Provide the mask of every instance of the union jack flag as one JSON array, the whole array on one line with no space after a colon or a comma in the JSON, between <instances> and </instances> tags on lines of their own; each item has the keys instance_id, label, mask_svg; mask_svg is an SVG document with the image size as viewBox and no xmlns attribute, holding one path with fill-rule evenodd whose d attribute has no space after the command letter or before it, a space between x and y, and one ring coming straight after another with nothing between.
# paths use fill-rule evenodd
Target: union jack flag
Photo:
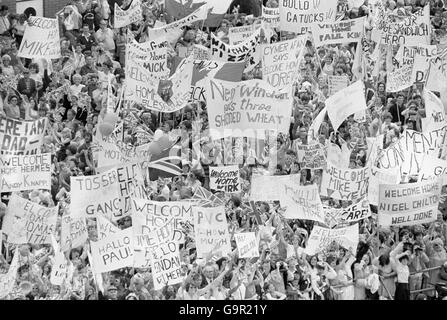
<instances>
[{"instance_id":1,"label":"union jack flag","mask_svg":"<svg viewBox=\"0 0 447 320\"><path fill-rule=\"evenodd\" d=\"M180 139L178 139L172 146L165 149L158 155L152 156L151 160L148 165L149 175L150 181L156 181L159 177L164 178L168 178L181 175L182 171L181 144L179 143Z\"/></svg>"}]
</instances>

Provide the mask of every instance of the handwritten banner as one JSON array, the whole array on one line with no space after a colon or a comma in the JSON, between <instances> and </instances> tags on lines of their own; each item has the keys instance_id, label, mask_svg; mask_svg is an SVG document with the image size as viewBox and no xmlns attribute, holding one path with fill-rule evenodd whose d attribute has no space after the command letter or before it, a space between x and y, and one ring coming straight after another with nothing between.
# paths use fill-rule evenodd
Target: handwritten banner
<instances>
[{"instance_id":1,"label":"handwritten banner","mask_svg":"<svg viewBox=\"0 0 447 320\"><path fill-rule=\"evenodd\" d=\"M59 26L58 19L30 16L26 25L22 41L17 54L19 57L32 59L33 58L39 58L43 57L47 59L57 59L61 57L61 53L59 31Z\"/></svg>"},{"instance_id":2,"label":"handwritten banner","mask_svg":"<svg viewBox=\"0 0 447 320\"><path fill-rule=\"evenodd\" d=\"M440 181L436 180L406 184L400 185L380 185L378 213L378 222L380 226L399 226L416 225L433 222L437 219L437 212L441 188Z\"/></svg>"},{"instance_id":3,"label":"handwritten banner","mask_svg":"<svg viewBox=\"0 0 447 320\"><path fill-rule=\"evenodd\" d=\"M322 204L320 198L318 187L317 185L311 185L303 186L293 183L283 183L280 194L280 200L281 206L287 207L287 208L283 216L288 219L295 219L310 220L324 222L324 213Z\"/></svg>"},{"instance_id":4,"label":"handwritten banner","mask_svg":"<svg viewBox=\"0 0 447 320\"><path fill-rule=\"evenodd\" d=\"M442 182L442 186L447 184L447 161L442 159L437 158L433 156L424 156L422 164L421 169L419 173L418 180L420 182L429 180L433 180L433 178L439 177Z\"/></svg>"},{"instance_id":5,"label":"handwritten banner","mask_svg":"<svg viewBox=\"0 0 447 320\"><path fill-rule=\"evenodd\" d=\"M324 150L323 146L319 143L313 143L315 144L303 145L298 145L297 150L298 160L301 165L301 169L323 169L326 165L326 159Z\"/></svg>"},{"instance_id":6,"label":"handwritten banner","mask_svg":"<svg viewBox=\"0 0 447 320\"><path fill-rule=\"evenodd\" d=\"M255 30L255 26L253 25L246 25L244 26L234 27L230 27L228 32L229 44L233 46L243 42L247 39L251 37L251 36Z\"/></svg>"},{"instance_id":7,"label":"handwritten banner","mask_svg":"<svg viewBox=\"0 0 447 320\"><path fill-rule=\"evenodd\" d=\"M96 273L108 272L122 268L133 266L133 247L132 228L127 228L96 242L90 242L94 268Z\"/></svg>"},{"instance_id":8,"label":"handwritten banner","mask_svg":"<svg viewBox=\"0 0 447 320\"><path fill-rule=\"evenodd\" d=\"M286 133L289 129L290 124L291 112L293 102L292 97L291 87L281 91L277 90L264 81L258 80L250 80L237 83L213 79L209 79L206 88L208 96L208 104L213 105L213 108L208 108L208 113L210 132L212 139L218 139L230 136L237 137L250 137L254 138L258 137L260 131L273 130Z\"/></svg>"},{"instance_id":9,"label":"handwritten banner","mask_svg":"<svg viewBox=\"0 0 447 320\"><path fill-rule=\"evenodd\" d=\"M193 64L191 58L186 58L181 62L176 71L167 81L163 81L157 82L153 77L152 73L146 70L143 66L133 59L126 61L126 70L135 70L126 75L126 82L125 99L143 105L144 108L155 111L171 113L179 110L186 106L190 97L189 90L191 84ZM159 89L163 92L172 92L172 94L166 102L159 94Z\"/></svg>"},{"instance_id":10,"label":"handwritten banner","mask_svg":"<svg viewBox=\"0 0 447 320\"><path fill-rule=\"evenodd\" d=\"M262 7L262 21L267 24L268 24L272 27L275 28L280 26L280 15L279 8L271 8L263 6Z\"/></svg>"},{"instance_id":11,"label":"handwritten banner","mask_svg":"<svg viewBox=\"0 0 447 320\"><path fill-rule=\"evenodd\" d=\"M126 66L125 70L127 78L132 76L133 78L144 77L143 73L139 72L139 67L142 66L145 70L149 72L151 77L154 79L168 78L170 71L167 65L167 50L168 46L167 42L163 40L155 41L154 40L141 43L132 40L126 44ZM139 66L134 63L128 64L129 59L133 59L139 63Z\"/></svg>"},{"instance_id":12,"label":"handwritten banner","mask_svg":"<svg viewBox=\"0 0 447 320\"><path fill-rule=\"evenodd\" d=\"M306 255L314 255L323 251L326 249L334 242L351 251L356 252L357 247L359 240L359 224L355 224L344 228L330 229L318 226L314 226L310 235L305 251Z\"/></svg>"},{"instance_id":13,"label":"handwritten banner","mask_svg":"<svg viewBox=\"0 0 447 320\"><path fill-rule=\"evenodd\" d=\"M409 87L413 84L412 79L412 70L413 66L412 65L408 65L389 73L387 78L386 89L387 92L398 92L403 90Z\"/></svg>"},{"instance_id":14,"label":"handwritten banner","mask_svg":"<svg viewBox=\"0 0 447 320\"><path fill-rule=\"evenodd\" d=\"M15 194L13 194L9 201L7 209L12 216L12 220L11 229L8 233L8 242L16 244L51 244L51 235L55 233L56 224L58 212L58 206L50 208L44 207L34 202L22 198Z\"/></svg>"},{"instance_id":15,"label":"handwritten banner","mask_svg":"<svg viewBox=\"0 0 447 320\"><path fill-rule=\"evenodd\" d=\"M280 24L280 29L283 31L292 32L300 34L304 34L310 31L313 25L321 23L334 23L335 21L337 9L337 0L279 0Z\"/></svg>"},{"instance_id":16,"label":"handwritten banner","mask_svg":"<svg viewBox=\"0 0 447 320\"><path fill-rule=\"evenodd\" d=\"M240 178L239 173L239 168L237 164L233 166L228 166L210 167L209 175L210 181L210 189L218 191L221 191L229 193L236 193L241 192Z\"/></svg>"},{"instance_id":17,"label":"handwritten banner","mask_svg":"<svg viewBox=\"0 0 447 320\"><path fill-rule=\"evenodd\" d=\"M344 43L357 42L361 39L364 33L364 29L365 17L349 20L344 20L339 22L324 24L312 24L312 32L314 39L316 48L324 45Z\"/></svg>"},{"instance_id":18,"label":"handwritten banner","mask_svg":"<svg viewBox=\"0 0 447 320\"><path fill-rule=\"evenodd\" d=\"M305 46L307 38L307 34L293 39L271 44L262 45L262 73L263 79L267 81L272 87L283 87L291 85L297 78L299 74L299 58Z\"/></svg>"},{"instance_id":19,"label":"handwritten banner","mask_svg":"<svg viewBox=\"0 0 447 320\"><path fill-rule=\"evenodd\" d=\"M429 5L426 5L423 9L409 16L405 17L402 21L389 23L383 23L377 31L373 32L373 40L381 41L382 44L395 46L398 45L417 46L422 44L426 45L430 44L431 25L430 18L430 12ZM377 40L376 32L381 36L381 40Z\"/></svg>"},{"instance_id":20,"label":"handwritten banner","mask_svg":"<svg viewBox=\"0 0 447 320\"><path fill-rule=\"evenodd\" d=\"M224 42L212 33L211 34L211 56L213 60L231 62L245 62L246 66L245 71L248 72L254 69L255 66L260 62L261 58L261 53L258 47L261 43L261 29L258 29L248 38L243 42L236 45L229 45Z\"/></svg>"},{"instance_id":21,"label":"handwritten banner","mask_svg":"<svg viewBox=\"0 0 447 320\"><path fill-rule=\"evenodd\" d=\"M61 229L61 250L64 252L68 251L74 248L82 247L88 239L88 235L87 226L85 221L85 217L81 216L74 217L70 214L66 214L62 216Z\"/></svg>"},{"instance_id":22,"label":"handwritten banner","mask_svg":"<svg viewBox=\"0 0 447 320\"><path fill-rule=\"evenodd\" d=\"M142 4L141 0L133 0L130 6L127 10L123 10L117 3L115 3L114 18L114 28L121 28L136 22L143 20L143 14L142 16L143 11L141 6Z\"/></svg>"},{"instance_id":23,"label":"handwritten banner","mask_svg":"<svg viewBox=\"0 0 447 320\"><path fill-rule=\"evenodd\" d=\"M321 188L321 194L335 199L344 200L354 200L362 198L366 196L369 183L369 168L351 169L345 169L336 167L331 163L327 161L327 166L323 173Z\"/></svg>"},{"instance_id":24,"label":"handwritten banner","mask_svg":"<svg viewBox=\"0 0 447 320\"><path fill-rule=\"evenodd\" d=\"M167 202L160 202L136 198L132 198L133 206L133 226L136 234L145 234L163 226L169 220L173 219L174 231L173 238L180 243L184 240L184 236L182 224L193 222L193 214L191 202L177 202L173 201Z\"/></svg>"},{"instance_id":25,"label":"handwritten banner","mask_svg":"<svg viewBox=\"0 0 447 320\"><path fill-rule=\"evenodd\" d=\"M173 285L183 281L186 275L182 269L182 264L180 258L179 246L176 241L171 238L161 240L156 231L152 232L155 244L151 248L151 268L154 284L154 290L160 290L169 285Z\"/></svg>"},{"instance_id":26,"label":"handwritten banner","mask_svg":"<svg viewBox=\"0 0 447 320\"><path fill-rule=\"evenodd\" d=\"M328 79L329 96L331 96L340 91L346 88L349 84L349 80L347 75L335 76L337 75L330 75L329 74Z\"/></svg>"},{"instance_id":27,"label":"handwritten banner","mask_svg":"<svg viewBox=\"0 0 447 320\"><path fill-rule=\"evenodd\" d=\"M16 156L12 155L6 155L0 156L0 192L9 192L30 190L37 189L51 189L51 153L43 153L45 154Z\"/></svg>"},{"instance_id":28,"label":"handwritten banner","mask_svg":"<svg viewBox=\"0 0 447 320\"><path fill-rule=\"evenodd\" d=\"M70 205L71 211L74 216L94 217L98 214L103 215L109 219L115 221L131 214L131 196L137 196L142 197L142 185L143 179L138 164L126 164L121 167L112 169L97 175L89 176L70 177L71 181L71 201Z\"/></svg>"},{"instance_id":29,"label":"handwritten banner","mask_svg":"<svg viewBox=\"0 0 447 320\"><path fill-rule=\"evenodd\" d=\"M43 118L33 121L24 121L12 119L10 118L0 117L0 150L1 154L26 155L40 153L40 149L47 126L48 120L47 118Z\"/></svg>"},{"instance_id":30,"label":"handwritten banner","mask_svg":"<svg viewBox=\"0 0 447 320\"><path fill-rule=\"evenodd\" d=\"M213 207L209 208L199 207L193 207L194 227L197 252L197 257L201 259L205 257L217 247L216 251L220 251L224 257L231 252L230 238L226 216L224 207Z\"/></svg>"},{"instance_id":31,"label":"handwritten banner","mask_svg":"<svg viewBox=\"0 0 447 320\"><path fill-rule=\"evenodd\" d=\"M234 236L238 250L238 257L242 259L243 258L250 258L259 257L259 253L258 244L255 233L253 232L246 232L244 233L235 233Z\"/></svg>"}]
</instances>

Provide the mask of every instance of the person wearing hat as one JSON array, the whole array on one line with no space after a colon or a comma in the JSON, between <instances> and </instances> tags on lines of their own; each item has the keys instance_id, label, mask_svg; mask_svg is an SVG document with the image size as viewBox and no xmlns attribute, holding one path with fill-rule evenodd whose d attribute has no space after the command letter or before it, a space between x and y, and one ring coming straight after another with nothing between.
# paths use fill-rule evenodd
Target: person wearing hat
<instances>
[{"instance_id":1,"label":"person wearing hat","mask_svg":"<svg viewBox=\"0 0 447 320\"><path fill-rule=\"evenodd\" d=\"M2 60L1 73L6 76L12 77L15 76L15 71L12 65L11 64L11 57L7 54L6 54L2 56Z\"/></svg>"},{"instance_id":2,"label":"person wearing hat","mask_svg":"<svg viewBox=\"0 0 447 320\"><path fill-rule=\"evenodd\" d=\"M390 256L393 260L396 267L397 279L395 295L395 300L410 300L410 294L409 281L410 275L409 264L411 257L411 251L409 250L403 252L404 246L404 242L400 242L396 248L392 252L391 250Z\"/></svg>"},{"instance_id":3,"label":"person wearing hat","mask_svg":"<svg viewBox=\"0 0 447 320\"><path fill-rule=\"evenodd\" d=\"M9 8L5 5L2 5L0 8L0 35L9 36L10 34L10 28L11 26L10 21L8 16L8 12Z\"/></svg>"}]
</instances>

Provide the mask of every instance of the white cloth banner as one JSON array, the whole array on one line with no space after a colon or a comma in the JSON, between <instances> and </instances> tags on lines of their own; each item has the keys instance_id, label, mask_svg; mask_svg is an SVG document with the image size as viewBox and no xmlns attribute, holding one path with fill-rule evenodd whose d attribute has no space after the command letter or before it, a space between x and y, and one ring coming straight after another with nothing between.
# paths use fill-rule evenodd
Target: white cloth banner
<instances>
[{"instance_id":1,"label":"white cloth banner","mask_svg":"<svg viewBox=\"0 0 447 320\"><path fill-rule=\"evenodd\" d=\"M203 5L192 13L186 17L159 28L152 29L148 28L148 34L150 40L160 39L164 39L170 43L177 40L179 38L183 31L181 30L183 27L191 25L192 23L206 19L208 15L208 11L210 7L209 3Z\"/></svg>"},{"instance_id":2,"label":"white cloth banner","mask_svg":"<svg viewBox=\"0 0 447 320\"><path fill-rule=\"evenodd\" d=\"M47 128L48 118L43 118L33 121L26 121L3 117L0 117L0 154L10 154L21 155L36 154L40 153L43 138Z\"/></svg>"},{"instance_id":3,"label":"white cloth banner","mask_svg":"<svg viewBox=\"0 0 447 320\"><path fill-rule=\"evenodd\" d=\"M327 23L334 23L336 18L337 6L338 0L323 0L325 1L317 0L279 0L280 24L280 29L283 31L292 32L300 34L304 34L312 30L311 29L312 25Z\"/></svg>"},{"instance_id":4,"label":"white cloth banner","mask_svg":"<svg viewBox=\"0 0 447 320\"><path fill-rule=\"evenodd\" d=\"M257 29L259 30L254 31L252 35L243 42L233 46L225 43L212 33L211 34L211 56L213 60L231 62L239 62L246 61L246 66L245 71L248 72L254 69L257 64L261 61L261 51L259 47L261 43L261 29Z\"/></svg>"},{"instance_id":5,"label":"white cloth banner","mask_svg":"<svg viewBox=\"0 0 447 320\"><path fill-rule=\"evenodd\" d=\"M282 183L282 187L280 191L280 200L281 206L287 207L283 217L291 219L312 220L324 223L324 213L317 185L309 185L303 186L293 183L285 183Z\"/></svg>"},{"instance_id":6,"label":"white cloth banner","mask_svg":"<svg viewBox=\"0 0 447 320\"><path fill-rule=\"evenodd\" d=\"M331 229L325 228L318 226L314 226L308 240L307 246L304 252L308 255L314 255L318 253L322 252L331 245L334 241L346 249L354 253L356 252L357 247L359 240L359 224L355 224L348 227L335 229Z\"/></svg>"},{"instance_id":7,"label":"white cloth banner","mask_svg":"<svg viewBox=\"0 0 447 320\"><path fill-rule=\"evenodd\" d=\"M364 33L364 29L365 17L349 20L344 20L339 22L323 24L316 24L312 25L312 32L314 39L316 48L323 45L345 43L358 42L362 38Z\"/></svg>"},{"instance_id":8,"label":"white cloth banner","mask_svg":"<svg viewBox=\"0 0 447 320\"><path fill-rule=\"evenodd\" d=\"M378 224L381 226L405 226L418 225L432 222L436 220L438 211L439 198L441 190L441 186L440 181L435 180L397 185L380 185L378 213Z\"/></svg>"},{"instance_id":9,"label":"white cloth banner","mask_svg":"<svg viewBox=\"0 0 447 320\"><path fill-rule=\"evenodd\" d=\"M281 197L282 184L287 183L293 183L299 185L300 183L300 174L295 174L280 176L273 176L257 175L253 174L251 182L250 199L254 201L279 201Z\"/></svg>"},{"instance_id":10,"label":"white cloth banner","mask_svg":"<svg viewBox=\"0 0 447 320\"><path fill-rule=\"evenodd\" d=\"M260 138L266 130L272 130L280 132L287 133L289 129L293 103L292 94L292 87L280 91L270 86L267 82L260 80L251 80L240 82L231 82L212 79L209 80L206 86L207 98L207 103L214 107L208 108L208 114L210 134L213 139L218 139L230 136L235 137L245 137Z\"/></svg>"},{"instance_id":11,"label":"white cloth banner","mask_svg":"<svg viewBox=\"0 0 447 320\"><path fill-rule=\"evenodd\" d=\"M303 35L296 38L271 44L262 44L262 77L272 86L281 88L292 85L293 81L296 81L299 75L299 70L300 56L301 56L307 40L307 35Z\"/></svg>"},{"instance_id":12,"label":"white cloth banner","mask_svg":"<svg viewBox=\"0 0 447 320\"><path fill-rule=\"evenodd\" d=\"M425 89L423 95L424 93L425 109L426 117L421 119L422 123L422 132L432 131L436 130L441 129L447 125L446 120L446 115L444 110L444 106L441 100L432 92Z\"/></svg>"},{"instance_id":13,"label":"white cloth banner","mask_svg":"<svg viewBox=\"0 0 447 320\"><path fill-rule=\"evenodd\" d=\"M8 233L8 242L15 244L51 244L51 235L56 232L56 224L58 213L59 205L50 208L44 207L36 203L20 197L16 194L13 194L10 199L7 207L8 215L11 215L10 225L8 225L6 229L3 226L3 231Z\"/></svg>"},{"instance_id":14,"label":"white cloth banner","mask_svg":"<svg viewBox=\"0 0 447 320\"><path fill-rule=\"evenodd\" d=\"M159 83L153 79L153 75L149 72L139 63L131 58L127 63L126 70L135 70L126 77L126 88L125 99L141 104L147 109L162 112L172 113L185 107L188 102L190 95L189 89L191 85L193 64L192 60L189 56L181 62L176 71L169 79L169 81L160 81ZM159 94L159 89L163 92L173 92L167 103Z\"/></svg>"},{"instance_id":15,"label":"white cloth banner","mask_svg":"<svg viewBox=\"0 0 447 320\"><path fill-rule=\"evenodd\" d=\"M330 97L326 101L326 106L329 118L335 130L337 130L343 122L349 116L362 110L366 110L367 108L365 96L364 91L364 83L360 80L341 90Z\"/></svg>"},{"instance_id":16,"label":"white cloth banner","mask_svg":"<svg viewBox=\"0 0 447 320\"><path fill-rule=\"evenodd\" d=\"M369 168L349 169L339 168L328 161L327 166L323 173L321 185L321 195L340 200L353 200L360 199L366 196L369 183Z\"/></svg>"}]
</instances>

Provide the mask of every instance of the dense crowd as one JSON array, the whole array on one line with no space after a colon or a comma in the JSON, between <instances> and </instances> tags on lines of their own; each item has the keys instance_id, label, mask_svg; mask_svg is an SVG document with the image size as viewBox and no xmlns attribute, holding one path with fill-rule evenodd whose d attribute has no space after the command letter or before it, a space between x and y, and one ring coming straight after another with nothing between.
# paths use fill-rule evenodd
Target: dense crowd
<instances>
[{"instance_id":1,"label":"dense crowd","mask_svg":"<svg viewBox=\"0 0 447 320\"><path fill-rule=\"evenodd\" d=\"M275 143L266 142L262 148L255 148L252 139L231 137L212 141L208 135L208 107L204 101L194 101L174 113L160 113L120 98L125 80L126 48L130 35L141 44L149 40L148 29L162 26L172 21L163 1L142 0L143 20L122 28L113 28L114 8L108 1L72 0L57 14L60 30L61 59L25 59L17 56L31 12L12 14L4 4L0 9L1 61L0 70L1 117L33 121L47 116L49 125L40 151L52 153L51 190L18 191L19 196L46 207L60 206L55 235L58 240L62 222L70 204L70 177L97 174L98 131L124 150L155 141L181 141L181 172L174 176L145 177L145 198L158 201L188 201L200 190L210 190L210 167L231 164L239 165L242 192L236 194L217 192L209 196L215 204L224 204L229 228L238 232L256 232L259 240L259 258L239 258L236 242L231 238L232 253L225 257L212 252L204 259L197 260L193 235L185 229L185 242L180 244L180 254L185 274L183 282L155 291L150 269L128 267L97 275L93 272L89 257L90 243L98 238L96 218L87 218L88 242L65 252L68 274L62 285L51 284L50 275L55 262L55 250L52 245L10 244L5 233L1 242L0 267L2 274L6 274L15 254L19 254L19 265L13 289L1 298L28 300L277 300L366 300L391 299L402 300L435 298L440 294L436 285L447 280L447 216L442 196L436 221L429 224L384 228L377 225L377 206L371 205L372 216L359 221L360 238L358 248L346 248L337 243L315 255L307 255L304 249L314 226L323 224L314 221L285 219L280 201L250 202L250 182L253 174L276 175L301 174L300 185L321 184L322 169L302 169L297 150L299 146L308 144L310 126L323 109L330 94L328 77L346 75L350 83L360 79L365 82L368 110L363 121L351 116L335 131L326 115L316 135L317 140L331 152L335 147L349 159L349 169L364 168L368 163L368 139L382 135L384 149L394 143L407 128L421 133L421 124L425 114L422 83L415 83L409 88L392 94L386 91L387 69L395 66L395 59L377 59L371 56L377 44L370 38L374 28L373 1L338 1L337 16L340 21L365 17L365 36L360 43L345 43L315 47L311 38L307 41L294 85L294 106L289 133L276 136ZM261 18L232 5L216 28L199 22L185 28L180 38L169 46L167 63L172 74L187 50L197 45L209 47L212 33L228 44L229 28L261 23ZM443 0L383 0L386 12L395 17L412 15L429 3L432 28L432 44L444 48L447 31L447 11ZM111 129L103 121L110 97L110 89L115 98L119 119ZM294 34L276 29L264 41L273 43L293 38ZM341 208L353 203L321 196L324 207ZM365 65L353 65L360 46L370 48ZM242 80L262 79L262 65L242 74ZM110 223L123 230L132 226L132 214ZM6 213L11 193L1 193L0 224ZM269 0L262 3L266 8L278 8L278 0ZM125 0L119 5L125 11L133 1ZM271 154L277 157L272 166Z\"/></svg>"}]
</instances>

